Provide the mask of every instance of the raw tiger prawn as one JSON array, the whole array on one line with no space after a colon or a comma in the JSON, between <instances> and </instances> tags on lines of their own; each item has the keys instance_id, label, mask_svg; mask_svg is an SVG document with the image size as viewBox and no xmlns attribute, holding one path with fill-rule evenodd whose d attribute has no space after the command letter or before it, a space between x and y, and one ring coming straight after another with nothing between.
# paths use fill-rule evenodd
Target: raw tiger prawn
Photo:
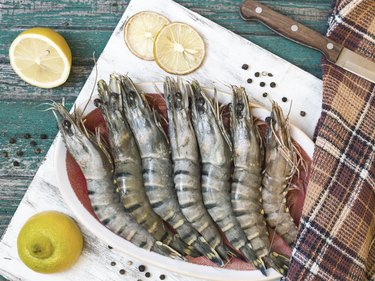
<instances>
[{"instance_id":1,"label":"raw tiger prawn","mask_svg":"<svg viewBox=\"0 0 375 281\"><path fill-rule=\"evenodd\" d=\"M234 214L240 224L253 248L258 258L264 260L266 264L278 270L281 274L285 274L288 267L288 258L270 251L270 247L269 234L264 216L264 212L262 202L262 179L263 159L264 155L261 136L251 111L249 102L246 94L244 88L233 87L233 96L230 115L233 149L234 170L232 178L231 193L231 200Z\"/></svg>"},{"instance_id":2,"label":"raw tiger prawn","mask_svg":"<svg viewBox=\"0 0 375 281\"><path fill-rule=\"evenodd\" d=\"M263 260L258 258L234 214L229 194L230 194L231 161L232 156L230 139L225 130L222 121L218 115L218 108L215 108L211 101L201 89L197 81L192 82L193 93L192 118L195 131L199 146L202 164L201 180L203 199L206 209L225 235L229 242L239 251L244 255L247 260L251 262L266 276L266 269Z\"/></svg>"},{"instance_id":3,"label":"raw tiger prawn","mask_svg":"<svg viewBox=\"0 0 375 281\"><path fill-rule=\"evenodd\" d=\"M144 97L136 88L130 78L122 75L121 80L123 89L122 96L125 114L137 142L142 161L144 186L152 207L156 213L172 226L180 236L183 241L192 246L203 255L220 266L224 266L223 262L218 254L203 237L199 232L195 230L191 224L183 214L179 205L176 192L174 188L172 162L168 140L158 120L156 111L152 111Z\"/></svg>"},{"instance_id":4,"label":"raw tiger prawn","mask_svg":"<svg viewBox=\"0 0 375 281\"><path fill-rule=\"evenodd\" d=\"M184 84L180 79L177 84L172 78L167 77L164 83L164 92L167 107L169 136L172 154L174 175L174 181L178 199L181 209L184 215L192 225L208 242L220 255L222 259L229 260L228 254L231 252L224 244L220 234L214 222L210 216L204 205L201 187L201 171L198 146L194 130L189 113L189 102L188 98L191 93L191 88L189 84Z\"/></svg>"},{"instance_id":5,"label":"raw tiger prawn","mask_svg":"<svg viewBox=\"0 0 375 281\"><path fill-rule=\"evenodd\" d=\"M108 131L108 146L87 131L79 117L69 114L61 103L53 103L52 107L65 145L82 170L87 182L89 199L96 215L103 225L138 246L177 259L183 259L182 254L194 257L203 255L219 266L223 265L239 253L265 275L268 265L285 275L288 259L271 251L271 245L265 221L291 245L294 241L297 231L286 206L285 196L298 166L297 153L291 141L288 123L277 104L273 103L264 150L261 138L250 109L248 98L243 88L233 87L233 98L230 109L230 136L224 126L218 103L214 103L201 88L197 81L189 83L167 77L164 83L164 93L168 117L168 138L160 124L158 114L148 103L129 77L112 74L108 85L102 80L97 83L99 96L94 102L103 115ZM229 244L223 242L224 235ZM176 235L168 226L176 230Z\"/></svg>"},{"instance_id":6,"label":"raw tiger prawn","mask_svg":"<svg viewBox=\"0 0 375 281\"><path fill-rule=\"evenodd\" d=\"M52 103L51 108L56 119L61 136L66 147L69 152L81 169L85 177L88 191L88 195L94 212L101 223L115 233L141 248L151 251L176 259L184 259L180 254L168 246L157 240L134 220L128 213L126 213L118 195L115 191L112 178L112 164L109 156L102 145L91 135L84 129L82 121L78 116L72 116L61 103Z\"/></svg>"},{"instance_id":7,"label":"raw tiger prawn","mask_svg":"<svg viewBox=\"0 0 375 281\"><path fill-rule=\"evenodd\" d=\"M154 212L148 200L143 184L141 159L135 139L127 122L122 111L121 96L122 89L120 81L115 74L110 76L109 87L102 79L98 83L98 91L100 99L96 99L95 103L100 109L104 118L108 130L109 148L114 161L114 166L113 177L116 190L120 193L122 202L127 212L143 227L158 240L170 246L181 253L192 255L192 251L179 237L174 235L164 223L160 217Z\"/></svg>"},{"instance_id":8,"label":"raw tiger prawn","mask_svg":"<svg viewBox=\"0 0 375 281\"><path fill-rule=\"evenodd\" d=\"M294 223L292 218L286 205L286 195L292 179L294 175L298 170L298 154L292 142L290 134L289 124L284 116L280 106L275 102L273 102L271 115L269 119L268 130L266 138L265 165L265 169L262 184L262 190L263 206L268 224L275 229L278 234L290 245L293 246L297 233L297 227Z\"/></svg>"}]
</instances>

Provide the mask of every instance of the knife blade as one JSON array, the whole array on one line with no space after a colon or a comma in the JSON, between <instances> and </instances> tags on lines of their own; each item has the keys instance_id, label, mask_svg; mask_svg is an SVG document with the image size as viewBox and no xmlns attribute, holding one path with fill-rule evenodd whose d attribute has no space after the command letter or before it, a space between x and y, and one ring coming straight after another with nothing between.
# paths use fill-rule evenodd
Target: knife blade
<instances>
[{"instance_id":1,"label":"knife blade","mask_svg":"<svg viewBox=\"0 0 375 281\"><path fill-rule=\"evenodd\" d=\"M285 37L298 43L317 50L323 53L327 60L346 70L347 70L375 84L375 63L364 57L344 47L340 44L301 24L284 15L274 11L261 3L251 0L245 0L240 7L240 15L245 20L258 20L277 33Z\"/></svg>"}]
</instances>

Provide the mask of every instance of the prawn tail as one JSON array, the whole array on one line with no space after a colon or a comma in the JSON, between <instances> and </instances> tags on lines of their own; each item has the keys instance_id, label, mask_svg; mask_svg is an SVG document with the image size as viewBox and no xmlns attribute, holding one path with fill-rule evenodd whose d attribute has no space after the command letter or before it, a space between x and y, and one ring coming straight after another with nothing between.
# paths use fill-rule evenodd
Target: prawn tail
<instances>
[{"instance_id":1,"label":"prawn tail","mask_svg":"<svg viewBox=\"0 0 375 281\"><path fill-rule=\"evenodd\" d=\"M240 250L247 260L251 262L257 269L261 271L264 276L267 276L266 267L266 266L262 259L257 257L255 253L252 249L250 245L246 245L240 248Z\"/></svg>"},{"instance_id":2,"label":"prawn tail","mask_svg":"<svg viewBox=\"0 0 375 281\"><path fill-rule=\"evenodd\" d=\"M243 261L247 261L246 260L241 253L232 248L230 248L230 247L226 245L224 246L226 250L231 257L235 257Z\"/></svg>"},{"instance_id":3,"label":"prawn tail","mask_svg":"<svg viewBox=\"0 0 375 281\"><path fill-rule=\"evenodd\" d=\"M175 234L172 241L169 244L170 248L171 247L180 253L180 254L189 256L196 257L201 255L197 250L187 244L182 240L181 240L179 235L177 234Z\"/></svg>"},{"instance_id":4,"label":"prawn tail","mask_svg":"<svg viewBox=\"0 0 375 281\"><path fill-rule=\"evenodd\" d=\"M185 260L185 258L179 253L178 252L167 245L159 241L156 241L151 250L164 256L170 257L170 258L178 260Z\"/></svg>"},{"instance_id":5,"label":"prawn tail","mask_svg":"<svg viewBox=\"0 0 375 281\"><path fill-rule=\"evenodd\" d=\"M192 246L196 249L202 254L214 263L221 267L225 266L223 261L220 257L218 253L211 247L203 237L198 237L192 244Z\"/></svg>"},{"instance_id":6,"label":"prawn tail","mask_svg":"<svg viewBox=\"0 0 375 281\"><path fill-rule=\"evenodd\" d=\"M284 276L286 276L286 274L288 270L289 262L289 258L275 252L271 252L267 257L264 257L265 260L268 266L272 267L274 269Z\"/></svg>"},{"instance_id":7,"label":"prawn tail","mask_svg":"<svg viewBox=\"0 0 375 281\"><path fill-rule=\"evenodd\" d=\"M222 259L228 262L230 261L232 257L237 257L235 258L243 259L240 255L231 249L231 248L224 244L223 245L219 244L215 249Z\"/></svg>"}]
</instances>

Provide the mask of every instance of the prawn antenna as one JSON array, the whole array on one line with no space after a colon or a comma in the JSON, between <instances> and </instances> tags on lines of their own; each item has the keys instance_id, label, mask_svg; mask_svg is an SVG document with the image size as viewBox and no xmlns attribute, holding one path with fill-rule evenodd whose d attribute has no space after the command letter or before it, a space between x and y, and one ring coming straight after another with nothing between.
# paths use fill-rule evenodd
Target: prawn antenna
<instances>
[{"instance_id":1,"label":"prawn antenna","mask_svg":"<svg viewBox=\"0 0 375 281\"><path fill-rule=\"evenodd\" d=\"M159 96L161 98L162 98L163 101L166 102L165 95L156 84L154 81L153 84L155 90L155 94Z\"/></svg>"},{"instance_id":2,"label":"prawn antenna","mask_svg":"<svg viewBox=\"0 0 375 281\"><path fill-rule=\"evenodd\" d=\"M161 132L165 138L168 144L169 144L169 140L161 124L160 119L162 118L155 109L152 109L153 118L155 123L157 127Z\"/></svg>"},{"instance_id":3,"label":"prawn antenna","mask_svg":"<svg viewBox=\"0 0 375 281\"><path fill-rule=\"evenodd\" d=\"M109 152L108 151L108 145L104 140L101 134L101 129L100 127L96 127L95 130L95 142L101 151L102 151L106 158L113 167L114 163Z\"/></svg>"},{"instance_id":4,"label":"prawn antenna","mask_svg":"<svg viewBox=\"0 0 375 281\"><path fill-rule=\"evenodd\" d=\"M291 111L293 102L293 100L291 100L288 112L286 116L286 119L284 120L288 121Z\"/></svg>"},{"instance_id":5,"label":"prawn antenna","mask_svg":"<svg viewBox=\"0 0 375 281\"><path fill-rule=\"evenodd\" d=\"M82 111L82 116L83 116L85 111L87 108L87 107L91 100L94 93L95 88L97 84L98 76L98 71L97 62L95 56L95 50L93 53L93 57L92 57L94 62L95 72L95 79L92 90L91 91L89 98L86 103Z\"/></svg>"}]
</instances>

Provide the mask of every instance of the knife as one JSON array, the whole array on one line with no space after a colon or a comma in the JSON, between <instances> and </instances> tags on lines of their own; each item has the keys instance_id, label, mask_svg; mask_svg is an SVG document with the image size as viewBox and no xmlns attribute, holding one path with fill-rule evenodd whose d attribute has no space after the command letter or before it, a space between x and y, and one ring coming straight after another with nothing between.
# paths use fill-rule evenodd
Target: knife
<instances>
[{"instance_id":1,"label":"knife","mask_svg":"<svg viewBox=\"0 0 375 281\"><path fill-rule=\"evenodd\" d=\"M273 10L262 4L252 0L245 0L240 8L241 17L245 20L258 20L274 31L287 38L301 44L319 51L326 57L328 61L337 65L375 84L375 63L364 57L359 55L315 31Z\"/></svg>"}]
</instances>

